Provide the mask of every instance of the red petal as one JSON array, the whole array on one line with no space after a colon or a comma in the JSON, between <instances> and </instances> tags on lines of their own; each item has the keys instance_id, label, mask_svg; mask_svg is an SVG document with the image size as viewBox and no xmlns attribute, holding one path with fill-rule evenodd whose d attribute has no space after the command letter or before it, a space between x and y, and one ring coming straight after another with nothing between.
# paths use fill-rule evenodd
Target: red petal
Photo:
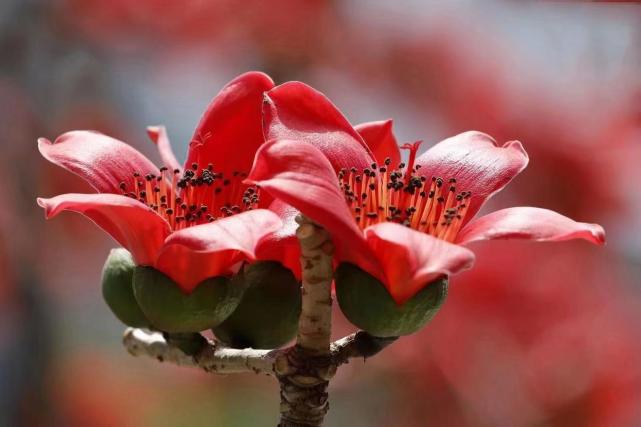
<instances>
[{"instance_id":1,"label":"red petal","mask_svg":"<svg viewBox=\"0 0 641 427\"><path fill-rule=\"evenodd\" d=\"M428 177L440 177L446 181L455 177L457 191L471 191L472 195L467 213L464 222L468 222L478 211L484 202L495 193L499 191L526 167L528 162L528 157L520 142L516 141L507 142L503 146L499 146L493 138L481 132L469 131L444 140L434 146L420 156L415 163L421 165L419 173Z\"/></svg>"},{"instance_id":2,"label":"red petal","mask_svg":"<svg viewBox=\"0 0 641 427\"><path fill-rule=\"evenodd\" d=\"M266 143L259 149L254 165L247 181L259 185L262 190L292 206L328 230L333 237L339 259L353 262L368 271L377 271L369 256L362 232L357 226L347 206L344 196L339 187L336 173L327 159L317 148L311 145L287 140L274 140Z\"/></svg>"},{"instance_id":3,"label":"red petal","mask_svg":"<svg viewBox=\"0 0 641 427\"><path fill-rule=\"evenodd\" d=\"M171 171L177 170L182 170L180 163L178 162L172 149L171 144L164 126L148 126L147 131L148 135L152 141L157 145L159 153L164 165Z\"/></svg>"},{"instance_id":4,"label":"red petal","mask_svg":"<svg viewBox=\"0 0 641 427\"><path fill-rule=\"evenodd\" d=\"M605 243L605 233L601 225L577 222L556 212L550 210L532 207L514 207L493 212L472 221L462 229L457 238L457 243L466 244L472 241L494 239L525 239L537 241L560 241L574 239L584 239L596 244L600 245Z\"/></svg>"},{"instance_id":5,"label":"red petal","mask_svg":"<svg viewBox=\"0 0 641 427\"><path fill-rule=\"evenodd\" d=\"M298 279L301 279L300 249L296 235L298 225L295 220L296 216L300 213L296 209L280 200L274 200L269 207L270 210L278 215L283 223L281 228L277 231L266 236L260 242L256 250L256 259L268 261L277 261L291 270Z\"/></svg>"},{"instance_id":6,"label":"red petal","mask_svg":"<svg viewBox=\"0 0 641 427\"><path fill-rule=\"evenodd\" d=\"M38 147L41 154L48 160L82 177L99 192L121 194L120 183L125 182L128 188L133 188L134 179L133 172L140 172L141 174L158 173L158 168L142 154L132 147L118 140L96 132L88 131L71 131L60 136L52 143L43 137L38 140Z\"/></svg>"},{"instance_id":7,"label":"red petal","mask_svg":"<svg viewBox=\"0 0 641 427\"><path fill-rule=\"evenodd\" d=\"M357 125L355 128L362 137L373 153L378 164L383 164L386 158L390 158L391 164L395 168L401 161L400 151L395 137L392 130L393 123L391 119L390 120L370 122Z\"/></svg>"},{"instance_id":8,"label":"red petal","mask_svg":"<svg viewBox=\"0 0 641 427\"><path fill-rule=\"evenodd\" d=\"M213 164L216 171L229 175L234 171L247 172L251 167L255 152L263 142L261 105L263 101L263 94L274 86L273 81L265 74L258 72L249 72L239 76L226 85L211 102L201 119L190 142L188 156L185 164L188 168L194 161L203 167L209 163Z\"/></svg>"},{"instance_id":9,"label":"red petal","mask_svg":"<svg viewBox=\"0 0 641 427\"><path fill-rule=\"evenodd\" d=\"M161 250L155 267L173 279L186 293L190 293L202 281L211 277L233 274L237 271L242 261L255 259L255 250L258 243L264 236L279 229L281 222L277 215L267 209L257 209L228 217L206 224L194 226L172 233L166 240Z\"/></svg>"},{"instance_id":10,"label":"red petal","mask_svg":"<svg viewBox=\"0 0 641 427\"><path fill-rule=\"evenodd\" d=\"M161 217L139 201L125 196L109 194L64 194L48 199L38 198L37 203L44 208L46 218L52 218L62 211L66 210L81 213L90 219L115 239L118 243L131 252L137 265L153 265L159 250L170 231L168 223Z\"/></svg>"},{"instance_id":11,"label":"red petal","mask_svg":"<svg viewBox=\"0 0 641 427\"><path fill-rule=\"evenodd\" d=\"M263 106L265 139L287 139L307 142L318 148L327 158L335 169L355 167L361 169L370 166L374 159L373 155L361 137L337 108L323 94L300 82L289 82L276 87L265 94L265 102Z\"/></svg>"},{"instance_id":12,"label":"red petal","mask_svg":"<svg viewBox=\"0 0 641 427\"><path fill-rule=\"evenodd\" d=\"M402 304L412 297L427 284L442 276L450 276L470 267L474 260L474 254L462 246L456 245L398 224L389 222L373 225L365 230L366 239L382 268L386 279L384 283L391 295L398 304Z\"/></svg>"}]
</instances>

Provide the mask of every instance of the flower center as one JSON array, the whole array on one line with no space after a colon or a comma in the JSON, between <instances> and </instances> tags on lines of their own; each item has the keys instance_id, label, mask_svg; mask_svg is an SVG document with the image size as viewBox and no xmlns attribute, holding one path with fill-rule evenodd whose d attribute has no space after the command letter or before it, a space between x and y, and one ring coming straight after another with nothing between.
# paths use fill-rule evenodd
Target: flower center
<instances>
[{"instance_id":1,"label":"flower center","mask_svg":"<svg viewBox=\"0 0 641 427\"><path fill-rule=\"evenodd\" d=\"M229 177L214 171L212 164L208 164L206 168L200 168L197 163L193 163L190 169L185 170L182 175L178 169L170 171L165 167L161 167L157 173L149 173L143 176L140 172L134 172L133 188L128 188L125 182L119 183L122 194L140 201L167 220L173 230L177 230L196 225L215 221L220 218L256 208L259 202L259 189L255 186L248 186L242 183L247 173L234 171Z\"/></svg>"},{"instance_id":2,"label":"flower center","mask_svg":"<svg viewBox=\"0 0 641 427\"><path fill-rule=\"evenodd\" d=\"M390 168L391 161L388 157L382 165L372 164L370 168L366 168L360 171L355 168L341 170L338 174L340 186L344 193L348 205L356 222L361 229L382 222L395 222L448 241L453 241L461 227L468 209L471 192L467 191L457 192L455 177L447 177L447 181L440 177L433 176L429 178L418 174L421 165L415 165L416 155L421 141L411 144L405 144L400 148L410 150L408 164L402 163L395 169Z\"/></svg>"}]
</instances>

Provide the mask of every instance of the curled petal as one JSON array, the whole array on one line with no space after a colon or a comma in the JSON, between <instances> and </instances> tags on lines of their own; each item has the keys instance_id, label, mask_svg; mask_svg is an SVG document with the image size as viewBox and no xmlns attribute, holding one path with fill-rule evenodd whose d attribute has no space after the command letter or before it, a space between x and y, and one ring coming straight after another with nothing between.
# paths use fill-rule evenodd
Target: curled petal
<instances>
[{"instance_id":1,"label":"curled petal","mask_svg":"<svg viewBox=\"0 0 641 427\"><path fill-rule=\"evenodd\" d=\"M279 230L264 237L259 243L256 249L256 259L267 261L277 261L293 272L297 279L301 279L300 248L296 234L298 226L295 220L300 211L280 200L276 199L270 204L269 209L280 217L282 222L282 226Z\"/></svg>"},{"instance_id":2,"label":"curled petal","mask_svg":"<svg viewBox=\"0 0 641 427\"><path fill-rule=\"evenodd\" d=\"M605 243L605 233L601 225L577 222L556 212L546 209L531 207L513 207L493 212L473 220L462 229L457 238L457 243L464 244L479 240L498 239L525 239L537 241L560 241L574 239L583 239L596 244L601 245Z\"/></svg>"},{"instance_id":3,"label":"curled petal","mask_svg":"<svg viewBox=\"0 0 641 427\"><path fill-rule=\"evenodd\" d=\"M499 191L526 167L528 163L528 156L520 142L516 141L508 142L501 146L490 136L481 132L469 131L452 137L440 142L418 157L416 163L421 166L419 173L428 177L439 177L446 181L455 177L457 191L470 191L472 195L464 222L468 222L478 211L484 202L495 193Z\"/></svg>"},{"instance_id":4,"label":"curled petal","mask_svg":"<svg viewBox=\"0 0 641 427\"><path fill-rule=\"evenodd\" d=\"M277 215L266 209L257 209L217 220L207 224L197 225L174 232L167 238L156 262L155 267L173 279L186 293L190 293L202 281L211 277L233 274L237 271L242 261L255 259L255 252L258 242L266 235L279 229L281 222Z\"/></svg>"},{"instance_id":5,"label":"curled petal","mask_svg":"<svg viewBox=\"0 0 641 427\"><path fill-rule=\"evenodd\" d=\"M352 262L371 272L374 268L361 231L357 226L346 203L345 198L339 187L336 173L327 159L317 148L311 145L289 140L274 140L266 143L259 149L254 164L247 181L260 186L261 190L266 191L276 198L292 206L328 230L333 237L339 259Z\"/></svg>"},{"instance_id":6,"label":"curled petal","mask_svg":"<svg viewBox=\"0 0 641 427\"><path fill-rule=\"evenodd\" d=\"M376 161L380 166L388 157L391 161L391 165L395 167L400 163L401 159L400 153L397 142L392 130L393 123L391 119L389 120L370 122L357 125L355 128L362 137L373 153Z\"/></svg>"},{"instance_id":7,"label":"curled petal","mask_svg":"<svg viewBox=\"0 0 641 427\"><path fill-rule=\"evenodd\" d=\"M203 115L196 129L189 146L189 150L185 166L189 167L194 161L202 166L212 163L216 171L229 175L235 171L246 173L251 167L254 155L258 147L263 143L262 120L261 108L263 100L263 94L274 86L273 82L270 77L263 73L257 72L249 72L239 76L226 85L214 98Z\"/></svg>"},{"instance_id":8,"label":"curled petal","mask_svg":"<svg viewBox=\"0 0 641 427\"><path fill-rule=\"evenodd\" d=\"M129 189L133 188L134 178L132 173L137 172L142 174L157 173L158 168L142 154L132 147L118 140L96 132L88 131L72 131L59 136L53 143L43 137L38 140L38 147L41 154L48 160L80 176L99 192L121 194L120 183L124 182Z\"/></svg>"},{"instance_id":9,"label":"curled petal","mask_svg":"<svg viewBox=\"0 0 641 427\"><path fill-rule=\"evenodd\" d=\"M171 171L178 170L182 170L180 165L176 158L171 146L171 144L164 126L149 126L147 129L148 136L157 146L159 153L164 165Z\"/></svg>"},{"instance_id":10,"label":"curled petal","mask_svg":"<svg viewBox=\"0 0 641 427\"><path fill-rule=\"evenodd\" d=\"M384 283L391 295L398 304L403 304L429 283L442 276L449 276L471 267L474 261L474 254L465 248L414 230L396 223L379 223L369 227L365 231L365 237L374 255L381 266L384 273Z\"/></svg>"},{"instance_id":11,"label":"curled petal","mask_svg":"<svg viewBox=\"0 0 641 427\"><path fill-rule=\"evenodd\" d=\"M125 196L109 194L64 194L49 199L37 198L37 204L44 208L46 218L51 218L66 210L81 213L90 219L115 239L118 243L131 252L137 265L153 265L159 250L170 231L169 224L160 216L139 201Z\"/></svg>"},{"instance_id":12,"label":"curled petal","mask_svg":"<svg viewBox=\"0 0 641 427\"><path fill-rule=\"evenodd\" d=\"M318 148L327 158L335 169L355 167L361 169L368 167L374 160L373 155L361 137L337 108L323 94L300 82L289 82L276 87L265 94L265 101L263 105L265 139L286 139L307 142Z\"/></svg>"}]
</instances>

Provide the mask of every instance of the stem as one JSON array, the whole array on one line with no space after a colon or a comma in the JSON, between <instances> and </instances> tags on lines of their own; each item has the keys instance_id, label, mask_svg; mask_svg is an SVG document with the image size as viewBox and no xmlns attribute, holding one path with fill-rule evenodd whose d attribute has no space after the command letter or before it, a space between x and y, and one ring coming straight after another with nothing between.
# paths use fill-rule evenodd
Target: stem
<instances>
[{"instance_id":1,"label":"stem","mask_svg":"<svg viewBox=\"0 0 641 427\"><path fill-rule=\"evenodd\" d=\"M247 372L262 373L274 376L274 363L278 355L278 351L247 349L235 349L227 348L216 342L207 342L203 350L192 356L186 354L176 346L166 342L161 333L155 332L147 332L141 329L128 328L125 332L123 339L123 343L129 353L135 356L145 355L156 359L161 362L168 362L183 366L189 366L198 367L207 372L226 374Z\"/></svg>"},{"instance_id":2,"label":"stem","mask_svg":"<svg viewBox=\"0 0 641 427\"><path fill-rule=\"evenodd\" d=\"M191 351L179 338L167 335L169 342L159 333L130 328L125 331L123 342L128 351L135 356L146 355L159 361L200 368L210 373L224 374L250 372L275 375L279 382L281 399L279 427L321 427L329 408L327 388L338 367L354 358L370 358L398 339L374 337L363 330L330 343L332 306L331 285L333 278L333 255L334 247L327 232L303 216L299 216L297 235L301 249L302 283L302 305L296 344L289 348L278 350L232 349L213 341L201 340L191 356L182 350Z\"/></svg>"},{"instance_id":3,"label":"stem","mask_svg":"<svg viewBox=\"0 0 641 427\"><path fill-rule=\"evenodd\" d=\"M321 426L329 408L327 388L330 380L336 372L337 365L333 362L330 343L332 306L331 285L333 278L333 257L334 247L327 232L303 216L298 216L299 227L296 234L299 240L301 251L302 283L302 306L296 344L278 357L275 368L281 389L281 416L279 427Z\"/></svg>"},{"instance_id":4,"label":"stem","mask_svg":"<svg viewBox=\"0 0 641 427\"><path fill-rule=\"evenodd\" d=\"M299 216L297 220L299 227L296 233L300 243L301 251L302 281L302 307L298 326L297 345L311 355L326 356L330 353L331 319L332 309L331 285L333 278L332 260L334 248L327 232L323 229L308 221L305 217Z\"/></svg>"},{"instance_id":5,"label":"stem","mask_svg":"<svg viewBox=\"0 0 641 427\"><path fill-rule=\"evenodd\" d=\"M275 375L280 366L275 366L281 356L293 349L271 350L239 349L227 348L216 342L207 341L204 349L197 354L192 356L186 353L177 346L167 342L160 332L149 332L141 329L127 328L123 337L123 344L129 353L134 356L145 356L156 359L161 362L167 362L181 366L198 367L209 373L225 374L251 372ZM366 359L373 356L394 342L397 338L381 338L372 336L362 330L331 343L331 356L332 364L339 366L354 358L361 358Z\"/></svg>"},{"instance_id":6,"label":"stem","mask_svg":"<svg viewBox=\"0 0 641 427\"><path fill-rule=\"evenodd\" d=\"M350 358L363 358L364 360L377 354L396 341L399 337L387 337L383 338L373 336L362 330L332 343L332 358L334 363L338 366L348 363Z\"/></svg>"}]
</instances>

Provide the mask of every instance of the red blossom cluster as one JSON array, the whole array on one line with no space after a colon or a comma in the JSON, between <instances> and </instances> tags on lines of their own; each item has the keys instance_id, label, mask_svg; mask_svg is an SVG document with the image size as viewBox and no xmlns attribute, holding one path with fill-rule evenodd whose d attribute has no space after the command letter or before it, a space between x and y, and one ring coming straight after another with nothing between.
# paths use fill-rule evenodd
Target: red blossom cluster
<instances>
[{"instance_id":1,"label":"red blossom cluster","mask_svg":"<svg viewBox=\"0 0 641 427\"><path fill-rule=\"evenodd\" d=\"M152 128L151 133L167 166L158 168L132 147L98 133L80 131L64 134L53 142L41 138L38 148L45 158L83 177L99 194L68 194L38 201L49 218L66 209L86 215L129 251L138 265L154 267L176 281L186 294L207 278L236 273L241 263L274 256L263 245L277 244L269 236L277 231L283 240L292 240L294 235L283 235L282 220L291 220L291 214L280 218L270 208L264 199L244 203L239 200L263 191L291 206L328 229L337 247L337 262L353 263L381 281L398 304L402 304L435 279L456 273L471 266L475 256L460 245L479 240L514 238L554 241L581 238L600 244L605 242L603 229L598 225L575 222L555 212L539 208L519 207L498 211L471 221L486 200L505 186L527 165L528 157L518 140L501 145L484 133L468 132L446 139L416 158L418 144L410 145L410 160L387 178L387 159L400 157L389 127L379 130L378 122L360 127L370 139L364 139L326 97L305 84L293 82L274 87L270 78L260 73L246 73L225 86L206 111L191 140L182 178L164 129ZM300 267L293 262L295 255L292 243L283 243L285 249L275 249L282 262L300 276ZM249 171L246 181L238 179L240 171ZM370 144L383 156L375 159Z\"/></svg>"},{"instance_id":2,"label":"red blossom cluster","mask_svg":"<svg viewBox=\"0 0 641 427\"><path fill-rule=\"evenodd\" d=\"M446 210L430 203L431 179L456 180L454 197L463 191L479 197L457 174L403 166L390 120L352 126L330 105L317 115L265 123L268 138L310 139L315 149L279 142L263 149L262 155L289 156L289 150L305 152L283 166L305 165L300 178L287 189L293 198L305 196L309 185L321 185L326 193L312 206L286 204L282 196L262 190L258 208L275 212L281 228L271 232L244 222L232 230L242 241L212 242L195 230L208 226L202 213L198 224L178 230L169 222L168 229L150 205L163 209L161 200L134 204L133 198L102 216L96 204L84 211L142 259L186 283L216 272L234 273L239 261L278 260L298 274L299 262L294 234L297 208L320 220L334 220L333 234L344 237L338 259L355 261L382 279L404 284L400 297L419 276L462 264L435 265L414 248L430 241L444 257L477 254L474 267L453 280L445 307L426 330L397 343L369 366L368 372L390 371L393 382L366 378L361 383L384 385L395 405L388 418L381 416L380 425L469 425L626 426L638 424L640 387L638 260L639 202L637 192L640 125L638 76L622 73L609 80L592 76L590 66L608 62L576 50L581 62L572 70L548 63L555 73L551 78L538 63L527 63L527 47L510 43L510 35L544 25L534 6L517 14L496 16L495 22L534 13L528 22L518 21L510 31L459 10L449 19L436 18L399 36L395 29L377 27L366 9L329 1L244 2L242 9L227 1L193 2L190 7L152 1L106 2L72 0L56 3L47 19L56 36L72 44L59 52L77 48L99 53L94 76L110 74L109 52L146 58L153 64L144 74L151 79L184 58L179 53L187 46L214 63L219 54L227 61L207 69L208 73L259 66L280 80L303 79L329 92L352 117L358 108L335 95L346 81L358 107L386 100L373 118L365 107L360 120L395 116L398 134L427 140L421 148L436 149L430 134L413 135L412 119L444 136L475 128L503 142L518 137L531 158L527 169L473 219L473 212L454 212L449 226L430 232L403 223L412 208L444 217ZM86 284L98 262L79 262L108 248L82 219L70 218L44 226L32 206L33 188L23 203L10 186L13 163L24 187L33 178L38 194L91 193L91 188L29 155L35 135L54 135L66 129L93 128L135 144L139 130L130 128L134 120L106 100L97 103L86 94L108 84L61 72L79 59L61 55L63 63L42 68L62 93L77 78L83 94L80 100L61 99L40 85L4 90L20 80L3 78L1 96L12 120L2 127L4 141L25 141L1 146L5 162L0 192L7 207L0 216L5 249L0 251L1 268L12 276L0 278L0 300L6 325L25 327L27 309L14 278L16 253L33 254L50 293L75 306L89 295ZM133 173L161 175L160 168L189 170L196 161L199 174L211 162L216 175L231 162L229 172L250 173L258 146L265 141L260 123L262 97L256 95L255 118L244 117L229 128L255 129L253 137L238 136L225 128L232 114L205 114L219 120L205 127L217 133L195 132L192 141L227 141L195 161L190 150L185 164L175 162L159 127L150 132L163 161L155 165L136 153L106 163L131 162L133 168L116 169L109 190L94 187L98 194L52 197L71 209L84 209L78 202L120 200L122 181L134 187ZM542 232L528 227L538 217L501 215L504 206L533 205L549 207L575 219L599 221L609 232L608 246L599 250L578 243L534 245L518 242L496 242L460 247L466 227L486 220L484 214L519 227L518 235L536 238ZM64 409L71 414L93 413L92 421L109 423L105 407L122 409L119 399L109 397L85 404L97 386L79 381ZM396 170L405 189L405 177L426 176L414 196L405 196L396 221L386 222L394 205L383 192ZM100 134L68 134L53 143L110 145L104 151L131 154L124 144ZM596 41L608 36L602 23L617 10L596 4L589 26ZM349 179L353 169L376 186L365 188L368 210L355 220L364 200ZM571 29L550 35L542 50L560 50ZM12 62L44 57L30 50L48 43L21 43L15 52L31 52ZM77 361L57 367L67 388L74 384L67 374L77 368ZM337 141L349 145L345 161L328 148ZM509 152L491 139L479 135L492 153ZM437 238L454 223L460 241ZM39 21L24 26L35 40L44 26ZM217 262L202 272L193 254ZM52 96L46 114L38 114L43 94ZM563 236L576 224L560 221L568 226L542 237ZM484 238L512 232L492 227ZM387 182L379 170L390 159ZM245 214L223 216L218 226ZM578 18L593 5L579 5ZM84 174L91 177L90 163L84 163ZM192 205L186 203L181 216L186 217ZM632 17L634 6L621 10ZM118 386L132 385L132 376ZM378 215L365 224L367 213ZM532 41L543 40L533 31ZM398 16L404 26L410 19Z\"/></svg>"}]
</instances>

